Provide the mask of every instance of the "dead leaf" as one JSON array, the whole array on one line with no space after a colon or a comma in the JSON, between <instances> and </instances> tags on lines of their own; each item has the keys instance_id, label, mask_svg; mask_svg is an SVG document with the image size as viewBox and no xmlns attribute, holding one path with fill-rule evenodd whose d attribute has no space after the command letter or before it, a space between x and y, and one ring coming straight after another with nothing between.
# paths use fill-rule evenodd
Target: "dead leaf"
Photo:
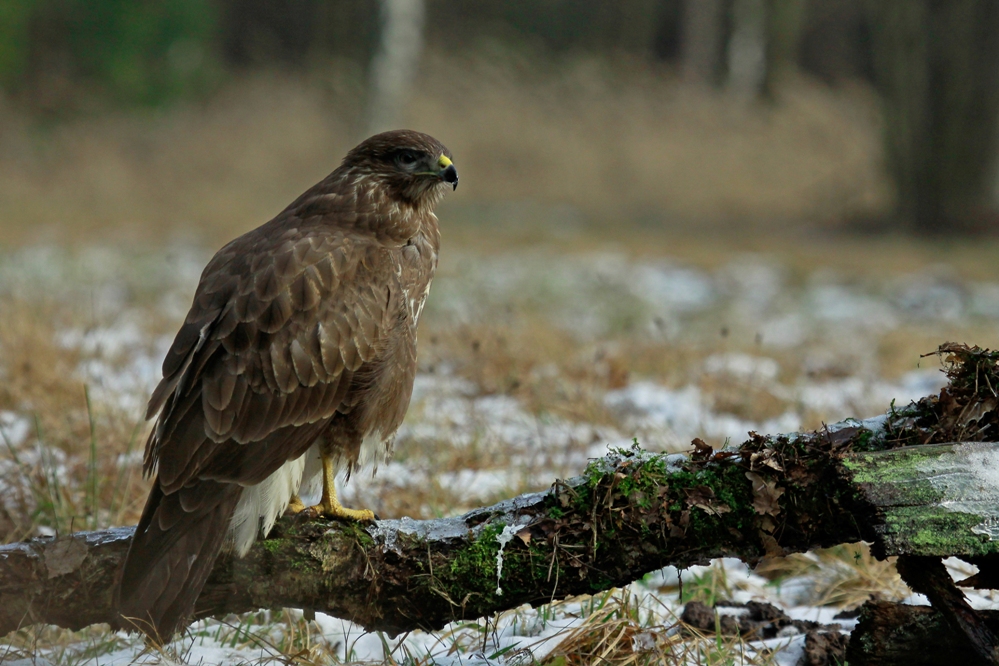
<instances>
[{"instance_id":1,"label":"dead leaf","mask_svg":"<svg viewBox=\"0 0 999 666\"><path fill-rule=\"evenodd\" d=\"M780 465L778 461L772 457L768 457L762 464L776 471L783 472L784 468Z\"/></svg>"},{"instance_id":2,"label":"dead leaf","mask_svg":"<svg viewBox=\"0 0 999 666\"><path fill-rule=\"evenodd\" d=\"M767 466L778 471L783 471L783 468L775 458L776 452L772 449L768 448L751 454L750 459L750 464L751 468L756 468L760 466Z\"/></svg>"},{"instance_id":3,"label":"dead leaf","mask_svg":"<svg viewBox=\"0 0 999 666\"><path fill-rule=\"evenodd\" d=\"M525 527L515 534L525 545L529 545L532 537L531 535L530 528Z\"/></svg>"},{"instance_id":4,"label":"dead leaf","mask_svg":"<svg viewBox=\"0 0 999 666\"><path fill-rule=\"evenodd\" d=\"M725 503L717 501L714 491L709 486L698 486L693 488L683 489L687 497L687 502L689 506L699 508L710 515L719 516L731 512L731 508Z\"/></svg>"},{"instance_id":5,"label":"dead leaf","mask_svg":"<svg viewBox=\"0 0 999 666\"><path fill-rule=\"evenodd\" d=\"M713 454L711 458L711 462L720 462L726 460L735 456L740 455L738 451L718 451Z\"/></svg>"},{"instance_id":6,"label":"dead leaf","mask_svg":"<svg viewBox=\"0 0 999 666\"><path fill-rule=\"evenodd\" d=\"M863 429L858 426L843 427L831 433L827 428L825 432L827 443L833 451L837 450L851 443L856 435Z\"/></svg>"},{"instance_id":7,"label":"dead leaf","mask_svg":"<svg viewBox=\"0 0 999 666\"><path fill-rule=\"evenodd\" d=\"M766 533L760 533L761 541L765 549L766 557L784 557L786 553L773 536Z\"/></svg>"},{"instance_id":8,"label":"dead leaf","mask_svg":"<svg viewBox=\"0 0 999 666\"><path fill-rule=\"evenodd\" d=\"M724 503L718 502L719 503L705 504L701 503L693 504L694 507L701 509L710 515L719 516L731 512L731 507Z\"/></svg>"},{"instance_id":9,"label":"dead leaf","mask_svg":"<svg viewBox=\"0 0 999 666\"><path fill-rule=\"evenodd\" d=\"M768 515L776 517L780 513L781 509L779 502L779 497L785 493L784 489L776 487L776 481L772 480L767 480L753 472L746 472L744 476L752 482L754 499L753 504L754 508L759 515Z\"/></svg>"},{"instance_id":10,"label":"dead leaf","mask_svg":"<svg viewBox=\"0 0 999 666\"><path fill-rule=\"evenodd\" d=\"M772 534L776 529L776 525L773 520L769 515L765 515L761 517L759 523L760 529L765 532Z\"/></svg>"},{"instance_id":11,"label":"dead leaf","mask_svg":"<svg viewBox=\"0 0 999 666\"><path fill-rule=\"evenodd\" d=\"M704 485L682 489L687 498L688 504L699 503L706 503L713 500L717 497L711 487Z\"/></svg>"},{"instance_id":12,"label":"dead leaf","mask_svg":"<svg viewBox=\"0 0 999 666\"><path fill-rule=\"evenodd\" d=\"M990 412L994 411L999 403L999 398L991 397L984 400L974 401L968 404L962 411L956 424L961 427L965 427L973 422L977 422L985 415Z\"/></svg>"},{"instance_id":13,"label":"dead leaf","mask_svg":"<svg viewBox=\"0 0 999 666\"><path fill-rule=\"evenodd\" d=\"M700 438L694 438L691 443L695 447L695 451L690 456L691 460L700 461L704 461L709 459L714 449Z\"/></svg>"}]
</instances>

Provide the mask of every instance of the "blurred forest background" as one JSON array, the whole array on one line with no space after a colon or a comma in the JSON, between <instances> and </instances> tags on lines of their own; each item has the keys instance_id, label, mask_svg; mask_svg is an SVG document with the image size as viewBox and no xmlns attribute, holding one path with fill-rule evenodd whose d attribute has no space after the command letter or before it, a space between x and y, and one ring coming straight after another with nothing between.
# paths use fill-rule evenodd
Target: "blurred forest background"
<instances>
[{"instance_id":1,"label":"blurred forest background","mask_svg":"<svg viewBox=\"0 0 999 666\"><path fill-rule=\"evenodd\" d=\"M444 0L160 0L3 0L0 17L0 243L68 239L190 237L214 245L263 221L334 167L346 149L375 129L406 125L435 134L453 150L462 173L462 191L448 205L451 222L504 229L667 228L675 233L749 235L819 230L940 234L989 231L996 226L996 122L999 100L999 7L987 0L573 0L448 2Z\"/></svg>"}]
</instances>

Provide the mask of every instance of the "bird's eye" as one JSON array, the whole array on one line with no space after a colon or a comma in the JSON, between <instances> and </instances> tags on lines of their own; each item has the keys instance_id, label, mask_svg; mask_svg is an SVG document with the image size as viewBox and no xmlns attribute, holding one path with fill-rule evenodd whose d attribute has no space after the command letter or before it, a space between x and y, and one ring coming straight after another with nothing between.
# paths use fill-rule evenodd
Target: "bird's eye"
<instances>
[{"instance_id":1,"label":"bird's eye","mask_svg":"<svg viewBox=\"0 0 999 666\"><path fill-rule=\"evenodd\" d=\"M398 164L403 167L410 167L414 165L419 161L420 157L418 152L411 150L404 149L399 151L395 155L395 159Z\"/></svg>"}]
</instances>

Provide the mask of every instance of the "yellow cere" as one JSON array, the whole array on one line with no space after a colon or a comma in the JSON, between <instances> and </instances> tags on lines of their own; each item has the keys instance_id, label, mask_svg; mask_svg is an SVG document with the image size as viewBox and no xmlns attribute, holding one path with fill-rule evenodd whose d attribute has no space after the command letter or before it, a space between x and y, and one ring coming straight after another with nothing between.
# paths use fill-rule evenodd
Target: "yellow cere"
<instances>
[{"instance_id":1,"label":"yellow cere","mask_svg":"<svg viewBox=\"0 0 999 666\"><path fill-rule=\"evenodd\" d=\"M441 155L438 161L438 163L441 169L444 169L452 165L452 162L447 156Z\"/></svg>"}]
</instances>

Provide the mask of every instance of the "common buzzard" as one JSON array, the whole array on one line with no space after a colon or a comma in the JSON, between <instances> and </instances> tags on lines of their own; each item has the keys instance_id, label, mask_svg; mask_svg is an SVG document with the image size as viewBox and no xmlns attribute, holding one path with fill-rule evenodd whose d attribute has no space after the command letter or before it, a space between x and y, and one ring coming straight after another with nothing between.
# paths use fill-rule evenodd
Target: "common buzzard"
<instances>
[{"instance_id":1,"label":"common buzzard","mask_svg":"<svg viewBox=\"0 0 999 666\"><path fill-rule=\"evenodd\" d=\"M371 511L346 509L338 502L333 483L337 469L353 470L364 457L387 454L410 401L416 366L416 328L437 263L440 236L434 209L449 186L457 187L458 176L449 151L433 137L403 129L373 136L350 151L336 170L297 199L272 220L227 244L204 269L190 310L163 363L163 378L150 398L146 418L158 417L145 448L144 472L157 475L132 541L116 593L120 623L165 641L189 618L218 553L227 545L240 557L286 511L303 511L299 488L321 486L321 502L309 510L325 516L361 521L374 519Z\"/></svg>"}]
</instances>

